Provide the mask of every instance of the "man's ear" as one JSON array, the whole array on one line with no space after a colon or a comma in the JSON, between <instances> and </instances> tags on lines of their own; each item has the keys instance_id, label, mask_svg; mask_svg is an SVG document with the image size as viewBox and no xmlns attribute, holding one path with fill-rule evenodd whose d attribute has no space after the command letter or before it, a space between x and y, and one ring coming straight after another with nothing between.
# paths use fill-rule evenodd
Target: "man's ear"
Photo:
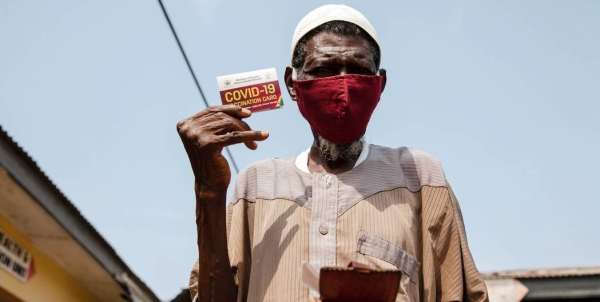
<instances>
[{"instance_id":1,"label":"man's ear","mask_svg":"<svg viewBox=\"0 0 600 302\"><path fill-rule=\"evenodd\" d=\"M287 66L286 69L284 76L285 84L291 99L294 101L296 101L297 97L296 96L296 92L293 86L292 76L292 72L293 70L291 66Z\"/></svg>"},{"instance_id":2,"label":"man's ear","mask_svg":"<svg viewBox=\"0 0 600 302\"><path fill-rule=\"evenodd\" d=\"M385 69L379 69L379 75L383 78L382 83L382 92L384 91L386 84L387 80L386 71Z\"/></svg>"}]
</instances>

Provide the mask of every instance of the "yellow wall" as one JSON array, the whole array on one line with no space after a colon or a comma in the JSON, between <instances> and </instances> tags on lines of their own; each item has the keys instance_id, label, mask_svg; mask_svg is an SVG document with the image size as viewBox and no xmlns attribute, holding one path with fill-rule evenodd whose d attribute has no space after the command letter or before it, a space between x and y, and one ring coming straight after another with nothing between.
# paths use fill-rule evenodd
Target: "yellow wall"
<instances>
[{"instance_id":1,"label":"yellow wall","mask_svg":"<svg viewBox=\"0 0 600 302\"><path fill-rule=\"evenodd\" d=\"M25 302L44 301L52 302L57 301L72 301L99 302L99 300L94 296L74 278L65 271L51 259L33 245L29 239L6 221L4 217L0 216L0 228L17 242L24 248L29 250L33 256L35 264L35 273L32 278L25 283L21 282L0 267L0 287L17 298ZM2 298L2 291L0 291L0 298Z\"/></svg>"}]
</instances>

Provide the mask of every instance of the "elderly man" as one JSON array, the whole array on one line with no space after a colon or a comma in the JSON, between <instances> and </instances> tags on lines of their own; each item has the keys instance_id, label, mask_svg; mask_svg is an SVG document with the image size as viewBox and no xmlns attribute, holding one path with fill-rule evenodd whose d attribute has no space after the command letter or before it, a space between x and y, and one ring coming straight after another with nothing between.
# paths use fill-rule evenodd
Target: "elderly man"
<instances>
[{"instance_id":1,"label":"elderly man","mask_svg":"<svg viewBox=\"0 0 600 302\"><path fill-rule=\"evenodd\" d=\"M190 160L195 177L196 206L199 258L191 274L190 291L200 301L308 301L312 293L300 281L298 268L305 260L317 269L328 266L344 266L351 261L361 262L375 268L402 270L396 301L487 301L487 292L470 253L458 204L438 161L422 151L401 147L396 149L366 144L362 137L386 83L386 71L379 68L381 53L375 30L366 18L356 10L343 5L326 5L311 12L300 21L292 39L292 66L286 69L285 82L291 98L297 102L300 112L310 125L314 138L311 148L293 158L271 159L253 164L239 173L230 206L224 205L231 174L228 164L221 154L223 147L243 142L250 149L256 149L256 141L267 140L268 132L252 130L242 119L251 115L250 111L234 106L211 107L179 123L178 130Z\"/></svg>"}]
</instances>

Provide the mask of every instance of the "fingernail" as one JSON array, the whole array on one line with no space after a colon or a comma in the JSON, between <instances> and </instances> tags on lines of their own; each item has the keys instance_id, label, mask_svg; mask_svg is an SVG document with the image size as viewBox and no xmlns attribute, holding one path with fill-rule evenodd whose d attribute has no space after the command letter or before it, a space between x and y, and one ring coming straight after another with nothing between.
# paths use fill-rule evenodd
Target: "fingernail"
<instances>
[{"instance_id":1,"label":"fingernail","mask_svg":"<svg viewBox=\"0 0 600 302\"><path fill-rule=\"evenodd\" d=\"M267 131L261 131L261 135L269 137L267 136L269 136L269 132Z\"/></svg>"},{"instance_id":2,"label":"fingernail","mask_svg":"<svg viewBox=\"0 0 600 302\"><path fill-rule=\"evenodd\" d=\"M250 110L246 108L242 108L241 112L247 114L251 114L251 111Z\"/></svg>"}]
</instances>

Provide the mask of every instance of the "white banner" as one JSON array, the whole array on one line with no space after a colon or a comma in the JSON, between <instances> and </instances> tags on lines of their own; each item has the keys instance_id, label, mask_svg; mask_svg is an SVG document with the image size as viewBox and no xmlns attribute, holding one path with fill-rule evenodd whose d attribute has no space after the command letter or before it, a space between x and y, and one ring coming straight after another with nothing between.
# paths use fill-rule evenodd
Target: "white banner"
<instances>
[{"instance_id":1,"label":"white banner","mask_svg":"<svg viewBox=\"0 0 600 302\"><path fill-rule=\"evenodd\" d=\"M33 259L30 251L24 248L0 228L0 267L22 282L25 282L34 274Z\"/></svg>"}]
</instances>

